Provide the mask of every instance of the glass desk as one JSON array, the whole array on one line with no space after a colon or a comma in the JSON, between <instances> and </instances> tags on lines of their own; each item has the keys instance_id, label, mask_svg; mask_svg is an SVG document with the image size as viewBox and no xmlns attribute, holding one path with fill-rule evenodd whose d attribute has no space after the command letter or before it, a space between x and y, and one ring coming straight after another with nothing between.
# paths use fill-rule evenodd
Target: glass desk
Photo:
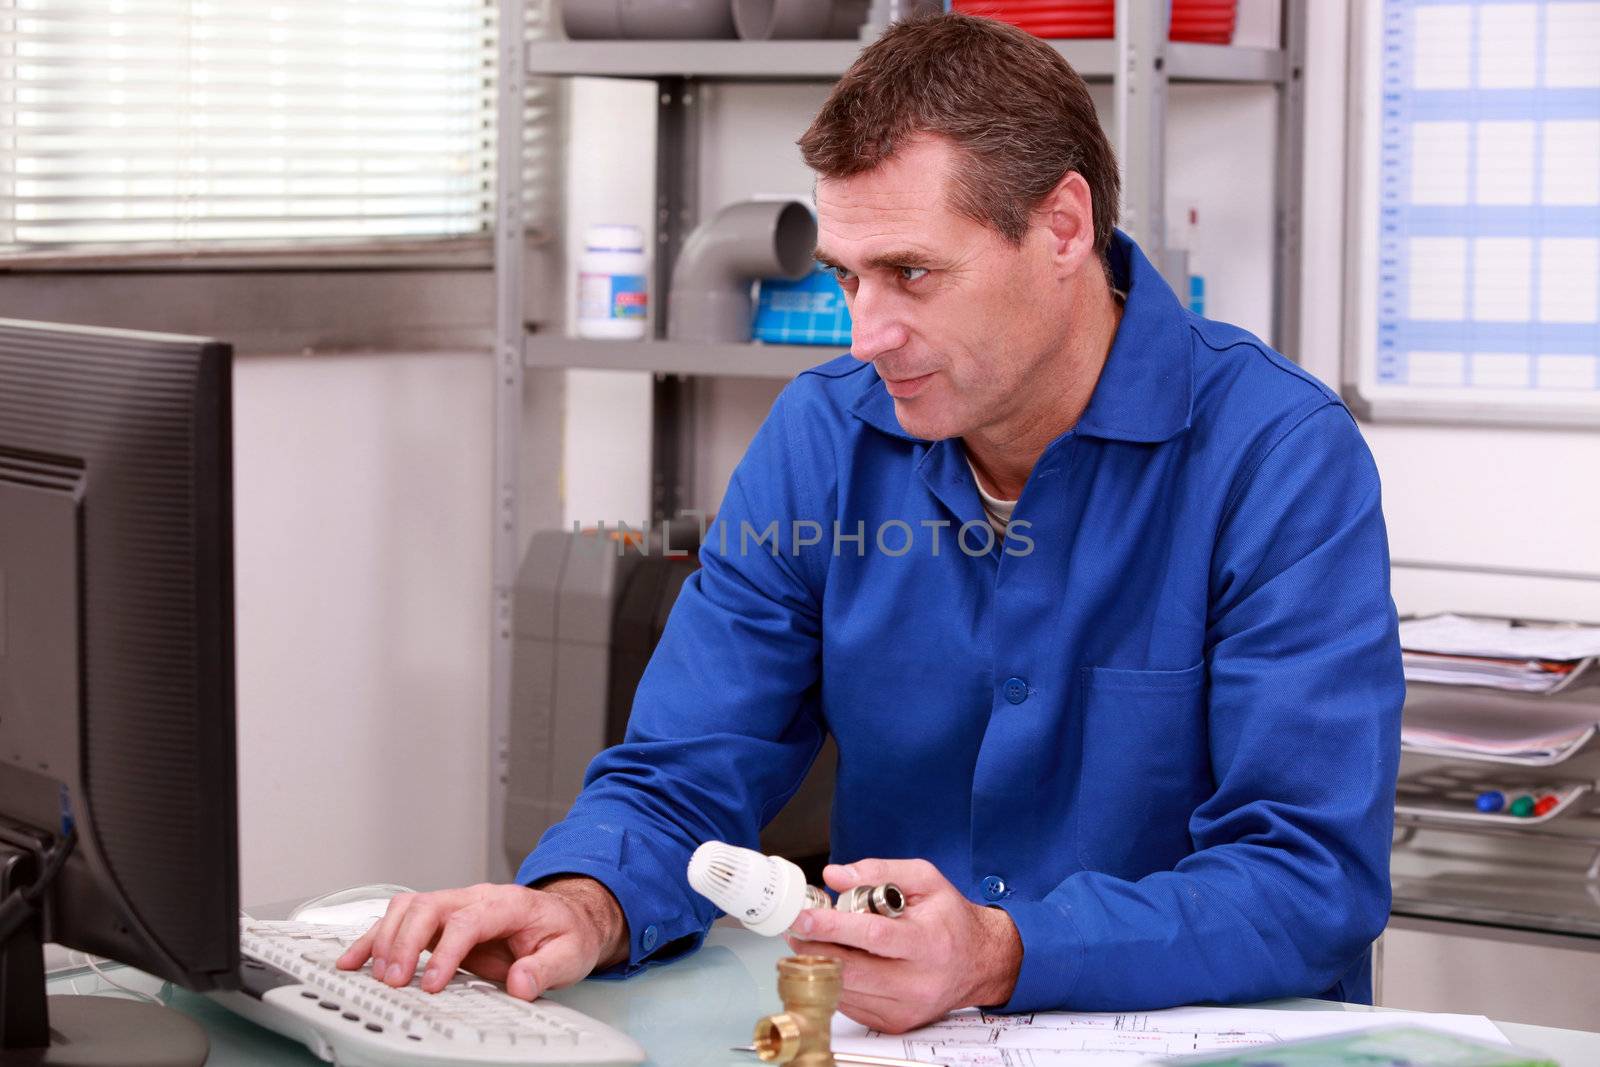
<instances>
[{"instance_id":1,"label":"glass desk","mask_svg":"<svg viewBox=\"0 0 1600 1067\"><path fill-rule=\"evenodd\" d=\"M590 981L550 994L551 999L578 1009L632 1035L649 1053L651 1067L751 1067L759 1062L753 1054L730 1052L730 1046L749 1044L756 1019L781 1009L776 990L775 963L789 951L781 938L762 938L734 925L718 924L699 953L669 965L655 968L626 981ZM205 998L178 988L164 991L169 1004L201 1022L213 1042L209 1067L257 1067L322 1064L306 1047L258 1027ZM1553 1056L1566 1067L1586 1067L1600 1063L1600 1034L1499 1022L1509 1041ZM87 993L108 991L92 972L52 978L51 994ZM1371 1012L1383 1009L1294 999L1271 1002L1258 1007ZM114 964L108 970L118 981L152 993L163 990L163 982Z\"/></svg>"}]
</instances>

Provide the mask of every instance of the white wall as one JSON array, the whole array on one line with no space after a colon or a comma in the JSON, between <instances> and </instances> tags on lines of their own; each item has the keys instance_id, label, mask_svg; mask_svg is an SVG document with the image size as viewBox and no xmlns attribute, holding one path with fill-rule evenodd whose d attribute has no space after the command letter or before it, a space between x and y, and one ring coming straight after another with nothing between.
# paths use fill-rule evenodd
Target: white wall
<instances>
[{"instance_id":1,"label":"white wall","mask_svg":"<svg viewBox=\"0 0 1600 1067\"><path fill-rule=\"evenodd\" d=\"M389 881L424 889L469 884L491 876L488 836L489 671L493 449L492 367L488 351L373 354L251 355L236 357L234 375L235 560L241 901L245 906L286 901L352 885ZM540 371L526 376L519 500L523 535L557 522L562 374Z\"/></svg>"},{"instance_id":2,"label":"white wall","mask_svg":"<svg viewBox=\"0 0 1600 1067\"><path fill-rule=\"evenodd\" d=\"M1497 1020L1591 1031L1600 1017L1600 952L1590 950L1591 939L1554 937L1518 931L1403 918L1395 920L1385 932L1381 945L1382 975L1378 1001L1383 1007L1419 1011L1481 1014Z\"/></svg>"},{"instance_id":3,"label":"white wall","mask_svg":"<svg viewBox=\"0 0 1600 1067\"><path fill-rule=\"evenodd\" d=\"M235 364L235 493L241 901L257 905L376 880L432 888L479 880L486 866L491 439L488 353L241 357Z\"/></svg>"},{"instance_id":4,"label":"white wall","mask_svg":"<svg viewBox=\"0 0 1600 1067\"><path fill-rule=\"evenodd\" d=\"M584 246L584 230L594 224L634 224L645 231L647 250L654 246L654 212L655 93L653 83L622 80L574 78L568 98L566 174L566 323L575 322L576 271ZM649 447L652 413L650 376L639 373L581 370L566 372L567 401L562 420L561 524L638 523L650 517ZM664 297L650 293L652 320Z\"/></svg>"}]
</instances>

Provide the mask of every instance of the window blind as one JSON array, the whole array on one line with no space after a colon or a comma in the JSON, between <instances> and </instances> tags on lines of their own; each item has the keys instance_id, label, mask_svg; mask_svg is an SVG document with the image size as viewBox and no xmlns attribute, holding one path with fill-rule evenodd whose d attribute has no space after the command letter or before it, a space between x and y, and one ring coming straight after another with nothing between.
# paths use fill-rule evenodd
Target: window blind
<instances>
[{"instance_id":1,"label":"window blind","mask_svg":"<svg viewBox=\"0 0 1600 1067\"><path fill-rule=\"evenodd\" d=\"M85 253L305 248L312 245L414 245L421 240L489 234L494 212L495 6L492 0L0 0L0 253L81 251ZM538 180L547 171L540 125L547 118L549 89L535 82L528 93L525 176L533 183L530 229L542 226ZM531 3L529 34L542 33L542 3Z\"/></svg>"}]
</instances>

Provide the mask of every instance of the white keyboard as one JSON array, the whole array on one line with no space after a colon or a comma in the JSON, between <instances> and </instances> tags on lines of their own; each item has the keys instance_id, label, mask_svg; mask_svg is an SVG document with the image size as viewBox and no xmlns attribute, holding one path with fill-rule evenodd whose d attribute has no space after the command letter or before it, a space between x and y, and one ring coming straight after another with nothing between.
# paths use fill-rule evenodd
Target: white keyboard
<instances>
[{"instance_id":1,"label":"white keyboard","mask_svg":"<svg viewBox=\"0 0 1600 1067\"><path fill-rule=\"evenodd\" d=\"M334 961L365 931L365 927L241 920L241 990L210 994L233 1011L308 1046L321 1059L347 1067L507 1065L629 1065L644 1062L645 1053L630 1037L577 1011L543 999L530 1003L510 996L498 985L459 970L442 991L433 995L420 990L421 962L409 987L394 988L371 977L370 962L359 971L338 971Z\"/></svg>"}]
</instances>

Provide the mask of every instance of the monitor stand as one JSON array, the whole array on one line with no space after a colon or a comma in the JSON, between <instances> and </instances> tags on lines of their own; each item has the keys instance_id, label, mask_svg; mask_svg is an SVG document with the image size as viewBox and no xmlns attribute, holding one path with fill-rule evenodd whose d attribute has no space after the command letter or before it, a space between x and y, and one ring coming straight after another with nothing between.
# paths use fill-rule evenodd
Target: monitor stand
<instances>
[{"instance_id":1,"label":"monitor stand","mask_svg":"<svg viewBox=\"0 0 1600 1067\"><path fill-rule=\"evenodd\" d=\"M209 1041L203 1028L194 1020L172 1008L124 998L89 995L49 996L48 1047L0 1050L0 1063L47 1067L202 1067L209 1055Z\"/></svg>"},{"instance_id":2,"label":"monitor stand","mask_svg":"<svg viewBox=\"0 0 1600 1067\"><path fill-rule=\"evenodd\" d=\"M11 1067L202 1067L208 1057L209 1041L201 1025L172 1008L119 997L84 995L46 996L40 921L34 916L0 947L0 1063ZM0 846L0 900L27 882L34 857L24 851Z\"/></svg>"}]
</instances>

